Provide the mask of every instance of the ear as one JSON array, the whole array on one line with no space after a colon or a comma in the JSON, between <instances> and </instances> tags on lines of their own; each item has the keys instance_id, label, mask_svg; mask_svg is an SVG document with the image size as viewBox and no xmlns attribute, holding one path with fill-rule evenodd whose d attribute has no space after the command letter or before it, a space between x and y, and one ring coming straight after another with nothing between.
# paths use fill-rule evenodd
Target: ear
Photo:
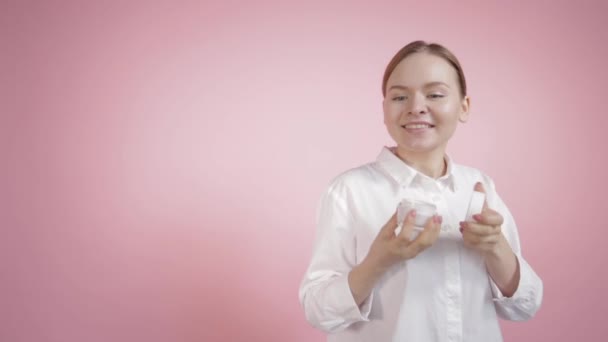
<instances>
[{"instance_id":1,"label":"ear","mask_svg":"<svg viewBox=\"0 0 608 342\"><path fill-rule=\"evenodd\" d=\"M461 106L461 110L459 116L459 120L462 124L467 122L469 118L470 102L470 98L467 96L465 96L462 101Z\"/></svg>"}]
</instances>

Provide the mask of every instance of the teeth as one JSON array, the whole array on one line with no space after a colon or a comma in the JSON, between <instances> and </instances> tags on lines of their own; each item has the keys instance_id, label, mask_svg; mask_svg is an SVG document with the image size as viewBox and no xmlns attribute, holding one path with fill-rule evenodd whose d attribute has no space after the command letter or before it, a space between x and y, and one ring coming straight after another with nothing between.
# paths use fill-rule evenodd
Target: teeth
<instances>
[{"instance_id":1,"label":"teeth","mask_svg":"<svg viewBox=\"0 0 608 342\"><path fill-rule=\"evenodd\" d=\"M428 124L408 124L404 126L406 127L405 128L415 129L424 128L429 128L432 126Z\"/></svg>"}]
</instances>

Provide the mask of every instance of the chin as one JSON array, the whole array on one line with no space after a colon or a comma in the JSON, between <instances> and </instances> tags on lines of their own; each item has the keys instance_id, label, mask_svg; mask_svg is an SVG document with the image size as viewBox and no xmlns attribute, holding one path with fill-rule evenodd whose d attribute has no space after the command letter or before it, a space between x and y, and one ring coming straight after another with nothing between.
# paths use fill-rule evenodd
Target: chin
<instances>
[{"instance_id":1,"label":"chin","mask_svg":"<svg viewBox=\"0 0 608 342\"><path fill-rule=\"evenodd\" d=\"M406 152L417 153L430 153L437 150L440 146L432 145L433 146L426 145L422 145L402 144L398 144L399 149Z\"/></svg>"}]
</instances>

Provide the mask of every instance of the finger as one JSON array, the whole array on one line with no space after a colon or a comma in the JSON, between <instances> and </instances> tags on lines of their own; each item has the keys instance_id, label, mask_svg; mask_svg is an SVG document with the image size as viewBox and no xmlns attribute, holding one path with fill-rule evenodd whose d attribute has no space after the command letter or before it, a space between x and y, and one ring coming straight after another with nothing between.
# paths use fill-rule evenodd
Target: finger
<instances>
[{"instance_id":1,"label":"finger","mask_svg":"<svg viewBox=\"0 0 608 342\"><path fill-rule=\"evenodd\" d=\"M391 236L391 234L394 236L396 228L398 227L397 212L396 210L395 212L387 222L382 228L379 233L380 235L387 236Z\"/></svg>"},{"instance_id":2,"label":"finger","mask_svg":"<svg viewBox=\"0 0 608 342\"><path fill-rule=\"evenodd\" d=\"M481 237L481 236L475 234L467 231L464 231L463 234L463 241L466 246L475 246L478 244Z\"/></svg>"},{"instance_id":3,"label":"finger","mask_svg":"<svg viewBox=\"0 0 608 342\"><path fill-rule=\"evenodd\" d=\"M468 233L480 236L495 235L501 232L500 226L495 226L472 222L461 222L461 226L463 233Z\"/></svg>"},{"instance_id":4,"label":"finger","mask_svg":"<svg viewBox=\"0 0 608 342\"><path fill-rule=\"evenodd\" d=\"M435 242L439 235L440 229L441 229L442 217L437 214L428 220L423 230L416 238L412 243L417 250L418 254L422 250L427 248Z\"/></svg>"},{"instance_id":5,"label":"finger","mask_svg":"<svg viewBox=\"0 0 608 342\"><path fill-rule=\"evenodd\" d=\"M485 196L486 194L485 189L482 183L481 182L477 182L474 187L474 190L478 192L484 193ZM482 208L482 212L487 209L488 209L487 199L487 195L484 200L483 206Z\"/></svg>"},{"instance_id":6,"label":"finger","mask_svg":"<svg viewBox=\"0 0 608 342\"><path fill-rule=\"evenodd\" d=\"M483 211L481 212L483 213L473 215L473 219L478 223L489 225L497 226L501 226L503 224L504 220L501 214L492 209L487 209Z\"/></svg>"},{"instance_id":7,"label":"finger","mask_svg":"<svg viewBox=\"0 0 608 342\"><path fill-rule=\"evenodd\" d=\"M424 228L423 233L425 232L438 235L441 228L442 220L442 216L438 215L434 215L434 216L428 219L426 223Z\"/></svg>"},{"instance_id":8,"label":"finger","mask_svg":"<svg viewBox=\"0 0 608 342\"><path fill-rule=\"evenodd\" d=\"M473 247L484 250L488 250L492 248L496 244L499 242L499 237L496 235L481 236L470 233L465 233L463 236L464 243L466 246Z\"/></svg>"},{"instance_id":9,"label":"finger","mask_svg":"<svg viewBox=\"0 0 608 342\"><path fill-rule=\"evenodd\" d=\"M479 244L482 244L490 246L496 244L499 240L499 236L497 235L487 235L489 236L484 236L479 238Z\"/></svg>"},{"instance_id":10,"label":"finger","mask_svg":"<svg viewBox=\"0 0 608 342\"><path fill-rule=\"evenodd\" d=\"M411 236L411 234L414 229L416 213L415 209L412 209L406 216L403 223L401 231L399 234L399 237L405 239L409 241Z\"/></svg>"}]
</instances>

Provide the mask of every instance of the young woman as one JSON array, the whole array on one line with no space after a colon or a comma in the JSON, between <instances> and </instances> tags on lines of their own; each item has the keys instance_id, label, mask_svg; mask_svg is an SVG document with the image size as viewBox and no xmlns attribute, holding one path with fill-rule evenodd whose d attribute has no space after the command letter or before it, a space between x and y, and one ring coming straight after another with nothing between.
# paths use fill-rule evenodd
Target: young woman
<instances>
[{"instance_id":1,"label":"young woman","mask_svg":"<svg viewBox=\"0 0 608 342\"><path fill-rule=\"evenodd\" d=\"M456 164L446 153L447 145L459 122L466 122L470 113L464 73L456 57L441 45L416 41L405 46L395 55L386 68L382 84L384 123L396 146L383 148L375 161L345 172L334 179L322 197L318 209L317 234L312 259L301 285L299 296L308 320L312 325L329 333L328 341L362 341L371 342L394 341L502 341L498 319L523 320L531 318L541 305L543 290L542 281L522 256L517 228L510 212L497 193L492 179L476 169ZM416 210L409 211L403 223L397 222L396 206L404 199L427 202L435 205L437 214L428 219L424 227L414 227ZM473 191L486 193L483 209L470 220L465 220Z\"/></svg>"}]
</instances>

